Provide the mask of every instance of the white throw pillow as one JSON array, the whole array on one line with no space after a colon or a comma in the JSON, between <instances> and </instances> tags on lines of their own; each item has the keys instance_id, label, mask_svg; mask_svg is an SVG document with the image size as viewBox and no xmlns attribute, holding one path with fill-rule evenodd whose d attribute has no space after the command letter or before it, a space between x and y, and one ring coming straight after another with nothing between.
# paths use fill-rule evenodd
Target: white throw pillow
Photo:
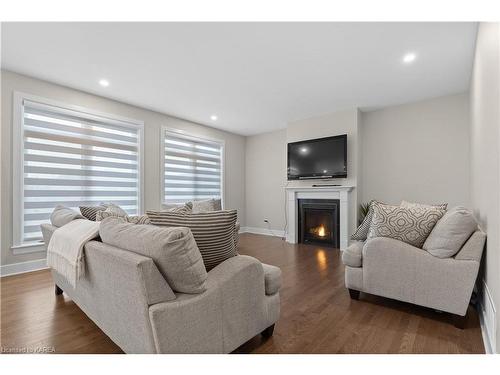
<instances>
[{"instance_id":1,"label":"white throw pillow","mask_svg":"<svg viewBox=\"0 0 500 375\"><path fill-rule=\"evenodd\" d=\"M447 258L452 257L458 253L467 240L477 228L477 222L470 211L463 207L455 207L447 212L437 223L431 232L423 245L423 249L435 256L441 258Z\"/></svg>"},{"instance_id":2,"label":"white throw pillow","mask_svg":"<svg viewBox=\"0 0 500 375\"><path fill-rule=\"evenodd\" d=\"M51 224L56 227L61 227L65 225L73 220L78 219L84 219L84 217L78 212L70 208L66 207L62 205L57 205L52 213L50 217Z\"/></svg>"}]
</instances>

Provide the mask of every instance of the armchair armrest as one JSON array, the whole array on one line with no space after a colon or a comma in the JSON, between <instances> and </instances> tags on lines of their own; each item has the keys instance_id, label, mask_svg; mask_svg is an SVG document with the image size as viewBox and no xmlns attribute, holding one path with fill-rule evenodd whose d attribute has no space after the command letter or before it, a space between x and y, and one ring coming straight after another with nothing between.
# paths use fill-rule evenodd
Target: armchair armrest
<instances>
[{"instance_id":1,"label":"armchair armrest","mask_svg":"<svg viewBox=\"0 0 500 375\"><path fill-rule=\"evenodd\" d=\"M486 239L486 234L479 230L474 232L471 236L462 247L459 252L455 256L455 260L468 260L475 261L480 263L484 246Z\"/></svg>"}]
</instances>

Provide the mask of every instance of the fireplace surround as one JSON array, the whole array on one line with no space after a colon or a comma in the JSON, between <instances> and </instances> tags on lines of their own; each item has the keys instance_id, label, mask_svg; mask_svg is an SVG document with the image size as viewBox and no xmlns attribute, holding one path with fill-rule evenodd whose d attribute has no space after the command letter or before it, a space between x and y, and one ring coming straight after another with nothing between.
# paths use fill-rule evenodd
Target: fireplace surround
<instances>
[{"instance_id":1,"label":"fireplace surround","mask_svg":"<svg viewBox=\"0 0 500 375\"><path fill-rule=\"evenodd\" d=\"M323 187L319 186L315 187L309 186L289 186L285 187L287 199L286 205L287 215L286 242L294 244L300 242L298 224L298 203L299 199L318 199L322 200L337 199L340 201L339 208L339 247L342 251L348 247L349 229L349 197L351 192L355 186L344 186L327 186Z\"/></svg>"}]
</instances>

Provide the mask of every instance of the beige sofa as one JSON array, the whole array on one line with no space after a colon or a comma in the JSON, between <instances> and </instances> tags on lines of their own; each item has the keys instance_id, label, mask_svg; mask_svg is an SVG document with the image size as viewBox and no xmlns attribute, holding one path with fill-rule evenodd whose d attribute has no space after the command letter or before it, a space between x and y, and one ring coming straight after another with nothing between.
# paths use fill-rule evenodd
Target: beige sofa
<instances>
[{"instance_id":1,"label":"beige sofa","mask_svg":"<svg viewBox=\"0 0 500 375\"><path fill-rule=\"evenodd\" d=\"M263 264L255 258L240 255L230 258L208 272L207 290L200 294L190 294L174 293L151 258L105 244L99 241L91 241L85 245L85 277L78 281L75 289L62 276L52 269L53 276L56 286L56 294L65 293L126 353L229 353L261 332L264 336L271 336L280 312L280 300L281 272L279 268ZM46 245L56 227L43 223L42 230Z\"/></svg>"},{"instance_id":2,"label":"beige sofa","mask_svg":"<svg viewBox=\"0 0 500 375\"><path fill-rule=\"evenodd\" d=\"M345 266L345 284L354 300L359 298L359 291L416 304L458 315L455 324L462 327L465 320L458 317L465 317L477 276L486 236L482 231L476 230L454 257L444 259L435 257L426 251L394 239L382 237L369 239L365 242L354 242L342 253L342 259Z\"/></svg>"}]
</instances>

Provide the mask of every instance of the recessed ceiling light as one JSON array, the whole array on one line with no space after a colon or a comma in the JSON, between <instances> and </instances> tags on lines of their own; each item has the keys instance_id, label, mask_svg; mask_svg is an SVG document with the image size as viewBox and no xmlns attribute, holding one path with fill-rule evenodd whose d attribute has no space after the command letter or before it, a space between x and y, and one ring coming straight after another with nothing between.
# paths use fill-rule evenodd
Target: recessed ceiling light
<instances>
[{"instance_id":1,"label":"recessed ceiling light","mask_svg":"<svg viewBox=\"0 0 500 375\"><path fill-rule=\"evenodd\" d=\"M212 121L215 121L219 118L215 115L211 115L210 118Z\"/></svg>"},{"instance_id":2,"label":"recessed ceiling light","mask_svg":"<svg viewBox=\"0 0 500 375\"><path fill-rule=\"evenodd\" d=\"M411 52L404 55L402 60L403 60L404 63L409 64L415 61L416 57L417 57L416 54Z\"/></svg>"},{"instance_id":3,"label":"recessed ceiling light","mask_svg":"<svg viewBox=\"0 0 500 375\"><path fill-rule=\"evenodd\" d=\"M100 81L99 79L99 84L103 87L108 87L109 85L109 81L105 79L101 79Z\"/></svg>"}]
</instances>

